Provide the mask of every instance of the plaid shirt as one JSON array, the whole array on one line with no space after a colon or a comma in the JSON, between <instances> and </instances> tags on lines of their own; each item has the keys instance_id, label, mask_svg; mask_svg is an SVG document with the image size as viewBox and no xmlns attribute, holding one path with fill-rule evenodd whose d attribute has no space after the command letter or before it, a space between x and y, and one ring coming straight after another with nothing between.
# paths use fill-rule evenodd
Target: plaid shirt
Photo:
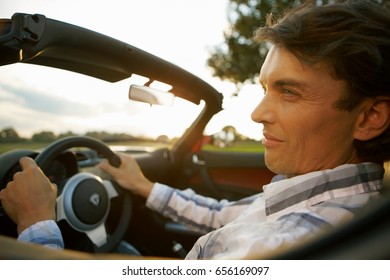
<instances>
[{"instance_id":1,"label":"plaid shirt","mask_svg":"<svg viewBox=\"0 0 390 280\"><path fill-rule=\"evenodd\" d=\"M190 189L180 191L161 184L156 183L147 201L147 206L185 225L192 230L207 234L200 238L186 257L189 259L251 259L266 256L275 250L288 247L295 244L304 237L314 237L330 227L334 227L352 218L358 209L362 208L369 200L379 195L384 171L382 166L372 163L363 163L358 165L349 164L343 165L334 169L314 172L299 176L274 182L264 186L262 193L234 202L230 202L225 200L219 201L197 195Z\"/></svg>"},{"instance_id":2,"label":"plaid shirt","mask_svg":"<svg viewBox=\"0 0 390 280\"><path fill-rule=\"evenodd\" d=\"M46 247L55 248L64 248L64 244L60 230L54 220L47 220L39 222L31 226L20 233L18 237L18 241L40 244Z\"/></svg>"}]
</instances>

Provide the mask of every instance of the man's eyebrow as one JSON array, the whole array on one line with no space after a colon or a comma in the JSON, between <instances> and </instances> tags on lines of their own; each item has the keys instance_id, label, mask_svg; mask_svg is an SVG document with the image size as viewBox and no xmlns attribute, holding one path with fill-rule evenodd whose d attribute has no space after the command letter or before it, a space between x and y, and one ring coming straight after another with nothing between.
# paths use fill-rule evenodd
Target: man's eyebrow
<instances>
[{"instance_id":1,"label":"man's eyebrow","mask_svg":"<svg viewBox=\"0 0 390 280\"><path fill-rule=\"evenodd\" d=\"M282 80L278 80L273 83L276 86L292 86L302 88L306 88L309 86L304 82L295 80L285 79L280 79Z\"/></svg>"},{"instance_id":2,"label":"man's eyebrow","mask_svg":"<svg viewBox=\"0 0 390 280\"><path fill-rule=\"evenodd\" d=\"M302 81L295 80L289 79L279 79L281 80L274 81L272 84L275 86L280 86L278 87L285 86L292 86L302 88L306 88L310 86L306 83ZM264 82L259 79L260 86L261 85L264 89L267 85L268 84Z\"/></svg>"}]
</instances>

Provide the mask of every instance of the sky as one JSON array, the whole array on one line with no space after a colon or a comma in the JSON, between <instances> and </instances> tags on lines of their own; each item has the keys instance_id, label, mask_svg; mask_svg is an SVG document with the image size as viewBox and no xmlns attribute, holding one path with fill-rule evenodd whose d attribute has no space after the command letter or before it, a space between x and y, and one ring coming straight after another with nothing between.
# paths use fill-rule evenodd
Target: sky
<instances>
[{"instance_id":1,"label":"sky","mask_svg":"<svg viewBox=\"0 0 390 280\"><path fill-rule=\"evenodd\" d=\"M216 123L235 126L239 132L254 138L261 138L261 128L250 120L250 113L259 100L259 85L246 86L237 97L231 97L235 89L234 84L214 78L211 71L206 64L209 50L214 46L223 42L223 31L228 28L227 15L228 0L112 0L108 1L82 0L1 0L0 18L9 18L16 12L43 14L47 17L67 22L97 31L123 41L154 54L179 66L200 77L224 94L224 111L214 118ZM5 81L1 81L4 87L8 86Z\"/></svg>"}]
</instances>

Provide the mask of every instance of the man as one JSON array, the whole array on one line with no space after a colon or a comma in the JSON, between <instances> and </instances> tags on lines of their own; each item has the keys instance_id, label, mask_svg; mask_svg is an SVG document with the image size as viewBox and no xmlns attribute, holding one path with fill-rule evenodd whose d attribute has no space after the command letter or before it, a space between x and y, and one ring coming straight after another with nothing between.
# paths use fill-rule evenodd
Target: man
<instances>
[{"instance_id":1,"label":"man","mask_svg":"<svg viewBox=\"0 0 390 280\"><path fill-rule=\"evenodd\" d=\"M374 4L359 1L321 7L305 6L288 13L279 21L257 31L256 40L270 43L270 50L261 70L259 79L265 94L261 102L252 114L252 119L264 126L265 161L268 168L279 175L273 182L263 187L263 193L234 202L219 201L197 195L191 190L180 191L161 184L152 182L145 178L135 160L128 156L121 155L122 163L118 169L105 162L100 163L100 168L111 175L121 186L147 198L147 206L204 234L196 243L186 258L191 259L232 259L255 258L281 248L292 246L303 238L311 237L352 218L357 210L379 195L382 184L384 162L390 159L389 141L390 119L390 84L387 80L390 73L390 13ZM35 242L58 247L62 246L58 229L54 222L54 203L56 190L31 159L24 158L20 161L23 172L15 174L14 179L0 194L0 198L8 214L18 225L19 239L30 241L25 237L36 236ZM44 228L47 232L42 236L36 228ZM27 184L31 193L26 193Z\"/></svg>"}]
</instances>

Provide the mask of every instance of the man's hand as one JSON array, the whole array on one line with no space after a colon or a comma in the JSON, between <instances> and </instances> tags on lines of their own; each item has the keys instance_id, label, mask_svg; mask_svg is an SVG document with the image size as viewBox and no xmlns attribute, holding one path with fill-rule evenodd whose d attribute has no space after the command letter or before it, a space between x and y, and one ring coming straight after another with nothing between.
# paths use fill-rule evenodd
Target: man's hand
<instances>
[{"instance_id":1,"label":"man's hand","mask_svg":"<svg viewBox=\"0 0 390 280\"><path fill-rule=\"evenodd\" d=\"M121 160L121 164L118 169L110 165L107 160L100 162L99 166L102 171L106 172L111 175L116 182L124 188L134 192L147 198L149 195L154 184L146 178L143 174L138 164L131 156L123 154L118 154Z\"/></svg>"},{"instance_id":2,"label":"man's hand","mask_svg":"<svg viewBox=\"0 0 390 280\"><path fill-rule=\"evenodd\" d=\"M40 221L49 220L55 220L56 214L55 210L57 193L57 189L56 185L52 184L37 165L34 160L28 157L24 157L19 160L22 171L15 173L12 181L8 183L5 189L0 192L0 199L5 210L8 215L17 225L17 230L19 234L28 227Z\"/></svg>"}]
</instances>

